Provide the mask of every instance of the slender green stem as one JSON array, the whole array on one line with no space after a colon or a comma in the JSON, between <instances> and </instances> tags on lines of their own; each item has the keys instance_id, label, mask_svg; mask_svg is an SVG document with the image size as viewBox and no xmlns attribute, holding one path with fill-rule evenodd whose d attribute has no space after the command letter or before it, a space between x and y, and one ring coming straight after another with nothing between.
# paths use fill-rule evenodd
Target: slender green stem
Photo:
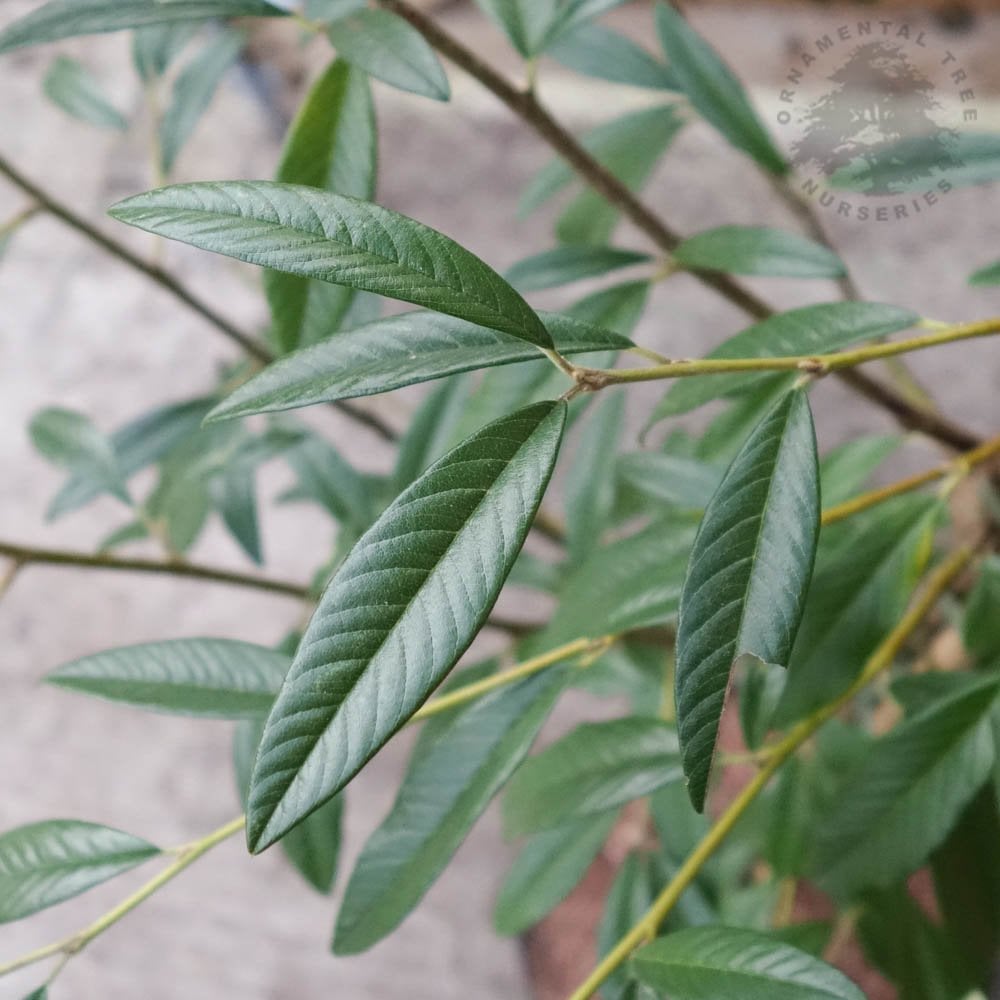
<instances>
[{"instance_id":1,"label":"slender green stem","mask_svg":"<svg viewBox=\"0 0 1000 1000\"><path fill-rule=\"evenodd\" d=\"M929 483L951 476L962 478L990 459L1000 454L1000 436L996 436L977 448L963 454L950 461L905 478L881 488L864 493L823 511L821 521L823 525L834 523L900 495L909 492Z\"/></svg>"},{"instance_id":2,"label":"slender green stem","mask_svg":"<svg viewBox=\"0 0 1000 1000\"><path fill-rule=\"evenodd\" d=\"M2 224L0 224L0 241L11 235L19 229L32 218L41 212L41 206L33 204L17 213Z\"/></svg>"},{"instance_id":3,"label":"slender green stem","mask_svg":"<svg viewBox=\"0 0 1000 1000\"><path fill-rule=\"evenodd\" d=\"M886 637L867 662L859 677L844 693L792 728L784 738L770 748L761 768L714 823L669 883L638 922L629 930L572 995L569 1000L588 1000L617 968L625 962L635 949L654 938L660 926L682 895L781 766L824 724L835 715L864 688L891 665L907 640L946 589L967 564L973 553L973 546L960 548L930 574L921 592L901 620Z\"/></svg>"},{"instance_id":4,"label":"slender green stem","mask_svg":"<svg viewBox=\"0 0 1000 1000\"><path fill-rule=\"evenodd\" d=\"M421 721L474 699L493 690L534 674L550 666L579 655L586 657L603 652L616 640L616 636L608 635L597 639L581 638L523 662L506 670L498 672L479 681L463 686L429 701L411 717L410 722Z\"/></svg>"},{"instance_id":5,"label":"slender green stem","mask_svg":"<svg viewBox=\"0 0 1000 1000\"><path fill-rule=\"evenodd\" d=\"M650 381L724 373L798 371L813 375L821 375L880 359L912 352L963 340L993 335L1000 332L1000 317L982 321L954 326L947 329L904 340L875 344L853 350L828 354L726 359L714 358L674 361L664 364L635 369L607 369L575 368L575 378L591 391L617 384Z\"/></svg>"}]
</instances>

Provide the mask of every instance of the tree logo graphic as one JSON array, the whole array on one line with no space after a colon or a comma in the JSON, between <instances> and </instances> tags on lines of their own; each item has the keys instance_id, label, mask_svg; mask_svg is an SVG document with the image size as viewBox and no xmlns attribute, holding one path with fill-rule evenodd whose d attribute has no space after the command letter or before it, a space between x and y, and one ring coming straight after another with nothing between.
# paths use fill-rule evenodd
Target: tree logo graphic
<instances>
[{"instance_id":1,"label":"tree logo graphic","mask_svg":"<svg viewBox=\"0 0 1000 1000\"><path fill-rule=\"evenodd\" d=\"M840 216L860 221L885 221L912 218L943 199L953 186L948 177L963 167L961 125L976 121L975 93L957 56L949 50L934 51L924 33L903 22L862 20L844 24L804 45L789 69L778 99L777 123L789 132L785 139L803 196Z\"/></svg>"},{"instance_id":2,"label":"tree logo graphic","mask_svg":"<svg viewBox=\"0 0 1000 1000\"><path fill-rule=\"evenodd\" d=\"M853 179L857 189L870 194L886 195L904 193L912 188L913 182L963 164L953 150L959 131L938 123L935 116L943 107L934 95L934 84L913 66L902 46L875 40L853 48L846 62L828 77L835 87L807 107L803 115L804 134L791 148L793 164L800 167L813 163L828 179L845 170Z\"/></svg>"}]
</instances>

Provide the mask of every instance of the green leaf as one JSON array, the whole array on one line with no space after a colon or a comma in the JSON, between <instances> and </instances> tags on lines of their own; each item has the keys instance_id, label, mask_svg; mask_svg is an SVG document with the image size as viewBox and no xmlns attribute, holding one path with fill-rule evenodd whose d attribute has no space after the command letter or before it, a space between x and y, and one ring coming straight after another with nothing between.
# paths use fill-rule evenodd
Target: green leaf
<instances>
[{"instance_id":1,"label":"green leaf","mask_svg":"<svg viewBox=\"0 0 1000 1000\"><path fill-rule=\"evenodd\" d=\"M987 286L1000 284L1000 260L994 263L983 267L974 272L968 279L969 284L973 286Z\"/></svg>"},{"instance_id":2,"label":"green leaf","mask_svg":"<svg viewBox=\"0 0 1000 1000\"><path fill-rule=\"evenodd\" d=\"M0 923L14 921L63 901L136 866L161 852L158 848L141 839L112 828L76 820L51 820L22 826L0 835Z\"/></svg>"},{"instance_id":3,"label":"green leaf","mask_svg":"<svg viewBox=\"0 0 1000 1000\"><path fill-rule=\"evenodd\" d=\"M201 638L171 640L116 648L79 658L48 674L47 681L57 686L128 704L164 712L227 719L258 715L270 709L290 662L289 657L260 646L228 639Z\"/></svg>"},{"instance_id":4,"label":"green leaf","mask_svg":"<svg viewBox=\"0 0 1000 1000\"><path fill-rule=\"evenodd\" d=\"M720 926L685 928L643 947L632 960L632 970L640 980L656 990L668 992L672 1000L719 1000L724 996L743 1000L865 1000L862 991L839 971L805 952L756 931Z\"/></svg>"},{"instance_id":5,"label":"green leaf","mask_svg":"<svg viewBox=\"0 0 1000 1000\"><path fill-rule=\"evenodd\" d=\"M972 992L973 984L957 947L944 930L929 918L904 884L887 891L867 894L857 922L857 934L868 960L891 980L898 992L898 1000L976 1000L977 994Z\"/></svg>"},{"instance_id":6,"label":"green leaf","mask_svg":"<svg viewBox=\"0 0 1000 1000\"><path fill-rule=\"evenodd\" d=\"M415 906L446 865L474 823L525 756L565 682L565 673L557 670L530 677L513 686L497 690L459 710L422 735L391 811L365 846L346 889L336 925L333 947L336 954L354 954L367 949L392 931Z\"/></svg>"},{"instance_id":7,"label":"green leaf","mask_svg":"<svg viewBox=\"0 0 1000 1000\"><path fill-rule=\"evenodd\" d=\"M626 173L633 182L637 174L644 179L649 170L647 142L655 148L658 137L665 136L665 142L675 134L684 121L672 105L663 104L633 112L597 126L582 137L581 144L602 166L620 176ZM519 208L519 215L525 217L576 179L577 175L566 161L558 158L552 161L535 176L524 191Z\"/></svg>"},{"instance_id":8,"label":"green leaf","mask_svg":"<svg viewBox=\"0 0 1000 1000\"><path fill-rule=\"evenodd\" d=\"M214 503L230 533L252 561L260 565L263 561L257 505L255 469L251 463L244 461L235 461L213 481L211 492Z\"/></svg>"},{"instance_id":9,"label":"green leaf","mask_svg":"<svg viewBox=\"0 0 1000 1000\"><path fill-rule=\"evenodd\" d=\"M807 395L799 390L780 399L746 440L708 506L694 543L680 601L675 685L679 738L692 802L697 810L703 810L724 701L734 660L747 653L767 663L787 665L804 607L819 533L819 487L815 437Z\"/></svg>"},{"instance_id":10,"label":"green leaf","mask_svg":"<svg viewBox=\"0 0 1000 1000\"><path fill-rule=\"evenodd\" d=\"M560 35L547 51L548 55L569 68L583 75L648 89L675 91L678 87L676 79L665 64L627 37L600 24L584 23Z\"/></svg>"},{"instance_id":11,"label":"green leaf","mask_svg":"<svg viewBox=\"0 0 1000 1000\"><path fill-rule=\"evenodd\" d=\"M597 548L569 575L560 594L560 603L544 633L547 648L585 635L593 637L670 623L675 618L684 575L684 568L694 535L695 523L689 519L662 519L628 537Z\"/></svg>"},{"instance_id":12,"label":"green leaf","mask_svg":"<svg viewBox=\"0 0 1000 1000\"><path fill-rule=\"evenodd\" d=\"M164 75L171 63L197 32L200 25L196 22L173 22L175 23L156 24L138 28L133 32L132 47L133 63L137 72L144 82L151 82Z\"/></svg>"},{"instance_id":13,"label":"green leaf","mask_svg":"<svg viewBox=\"0 0 1000 1000\"><path fill-rule=\"evenodd\" d=\"M621 392L612 392L594 407L586 418L573 457L566 483L566 521L567 547L572 560L578 561L584 558L596 542L600 540L608 522L614 499L614 465L612 459L616 452L624 429L625 411L625 395Z\"/></svg>"},{"instance_id":14,"label":"green leaf","mask_svg":"<svg viewBox=\"0 0 1000 1000\"><path fill-rule=\"evenodd\" d=\"M332 891L338 866L341 842L344 796L338 795L288 832L281 840L281 848L291 864L315 890L325 895ZM247 795L253 763L263 730L263 717L241 720L234 732L233 757L238 789L245 809Z\"/></svg>"},{"instance_id":15,"label":"green leaf","mask_svg":"<svg viewBox=\"0 0 1000 1000\"><path fill-rule=\"evenodd\" d=\"M521 291L541 290L608 273L615 270L652 260L646 253L603 246L577 246L571 245L558 247L532 256L517 263L504 274L505 278Z\"/></svg>"},{"instance_id":16,"label":"green leaf","mask_svg":"<svg viewBox=\"0 0 1000 1000\"><path fill-rule=\"evenodd\" d=\"M327 26L327 35L340 58L392 86L440 101L447 101L451 95L448 79L433 49L418 31L402 18L388 11L379 9L364 9L334 21Z\"/></svg>"},{"instance_id":17,"label":"green leaf","mask_svg":"<svg viewBox=\"0 0 1000 1000\"><path fill-rule=\"evenodd\" d=\"M29 994L24 1000L47 1000L48 994L48 987L43 985Z\"/></svg>"},{"instance_id":18,"label":"green leaf","mask_svg":"<svg viewBox=\"0 0 1000 1000\"><path fill-rule=\"evenodd\" d=\"M537 348L521 339L460 320L426 312L409 312L382 319L299 351L277 361L243 385L212 411L210 421L386 392L412 384L485 367L534 360L539 357ZM612 332L557 314L542 313L542 319L558 350L569 354L628 348L632 341Z\"/></svg>"},{"instance_id":19,"label":"green leaf","mask_svg":"<svg viewBox=\"0 0 1000 1000\"><path fill-rule=\"evenodd\" d=\"M67 409L54 407L42 410L30 421L29 430L33 445L48 460L69 470L75 478L86 481L93 491L110 493L127 504L131 503L111 442L93 424L85 415ZM58 511L54 505L48 516L53 517Z\"/></svg>"},{"instance_id":20,"label":"green leaf","mask_svg":"<svg viewBox=\"0 0 1000 1000\"><path fill-rule=\"evenodd\" d=\"M183 146L190 137L213 97L224 76L237 60L245 41L242 33L227 29L215 37L188 62L174 83L171 100L160 124L160 146L161 164L164 174L169 174Z\"/></svg>"},{"instance_id":21,"label":"green leaf","mask_svg":"<svg viewBox=\"0 0 1000 1000\"><path fill-rule=\"evenodd\" d=\"M204 21L220 17L282 17L288 15L288 11L261 0L119 0L53 0L10 25L0 35L0 53L26 46L45 43L71 37L168 23Z\"/></svg>"},{"instance_id":22,"label":"green leaf","mask_svg":"<svg viewBox=\"0 0 1000 1000\"><path fill-rule=\"evenodd\" d=\"M787 173L788 167L782 155L775 146L752 106L741 83L710 45L694 30L673 6L659 1L655 10L657 30L672 74L698 113L721 133L731 144L749 155L769 171L779 176Z\"/></svg>"},{"instance_id":23,"label":"green leaf","mask_svg":"<svg viewBox=\"0 0 1000 1000\"><path fill-rule=\"evenodd\" d=\"M630 717L606 722L583 724L526 762L511 781L503 802L504 827L510 837L547 829L615 808L682 777L676 732L672 726L656 718Z\"/></svg>"},{"instance_id":24,"label":"green leaf","mask_svg":"<svg viewBox=\"0 0 1000 1000\"><path fill-rule=\"evenodd\" d=\"M822 887L842 898L852 898L864 889L888 887L919 867L931 851L943 841L963 810L989 776L995 758L989 715L996 702L998 679L989 676L976 685L935 704L895 727L888 735L876 741L860 765L843 780L833 808L819 826L811 870Z\"/></svg>"},{"instance_id":25,"label":"green leaf","mask_svg":"<svg viewBox=\"0 0 1000 1000\"><path fill-rule=\"evenodd\" d=\"M850 499L864 487L871 476L887 457L900 447L904 439L898 435L866 435L845 443L822 456L820 464L821 491L825 507L829 508Z\"/></svg>"},{"instance_id":26,"label":"green leaf","mask_svg":"<svg viewBox=\"0 0 1000 1000\"><path fill-rule=\"evenodd\" d=\"M980 564L978 577L966 604L962 625L962 638L965 648L979 660L984 662L1000 655L1000 557L991 554Z\"/></svg>"},{"instance_id":27,"label":"green leaf","mask_svg":"<svg viewBox=\"0 0 1000 1000\"><path fill-rule=\"evenodd\" d=\"M127 119L109 102L96 78L80 62L60 55L52 63L44 79L43 88L46 95L52 102L75 118L97 126L125 131L128 127Z\"/></svg>"},{"instance_id":28,"label":"green leaf","mask_svg":"<svg viewBox=\"0 0 1000 1000\"><path fill-rule=\"evenodd\" d=\"M782 727L804 716L842 693L861 671L865 662L902 613L931 553L933 533L941 508L933 497L914 495L882 506L859 524L848 543L841 546L822 545L799 633L791 658L786 686L775 712L774 723Z\"/></svg>"},{"instance_id":29,"label":"green leaf","mask_svg":"<svg viewBox=\"0 0 1000 1000\"><path fill-rule=\"evenodd\" d=\"M911 311L884 304L863 302L837 302L802 307L774 315L747 328L721 344L705 356L712 359L755 358L829 353L858 342L882 337L914 325L921 318ZM677 380L657 407L650 421L651 426L666 417L690 411L716 398L732 396L759 387L767 381L778 380L791 384L795 376L743 373L724 373Z\"/></svg>"},{"instance_id":30,"label":"green leaf","mask_svg":"<svg viewBox=\"0 0 1000 1000\"><path fill-rule=\"evenodd\" d=\"M669 454L645 451L620 455L617 462L617 472L625 484L660 505L665 504L670 506L702 511L708 503L721 481L724 469L714 464Z\"/></svg>"},{"instance_id":31,"label":"green leaf","mask_svg":"<svg viewBox=\"0 0 1000 1000\"><path fill-rule=\"evenodd\" d=\"M807 278L839 278L846 273L844 265L835 253L822 245L798 235L771 228L729 225L708 230L682 240L672 253L673 259L686 268L725 272L734 274Z\"/></svg>"},{"instance_id":32,"label":"green leaf","mask_svg":"<svg viewBox=\"0 0 1000 1000\"><path fill-rule=\"evenodd\" d=\"M494 927L500 935L510 936L520 934L541 920L570 893L583 877L606 841L616 820L616 813L612 812L602 816L591 817L538 834L524 848L513 864L500 890L493 913Z\"/></svg>"},{"instance_id":33,"label":"green leaf","mask_svg":"<svg viewBox=\"0 0 1000 1000\"><path fill-rule=\"evenodd\" d=\"M566 411L565 403L550 402L528 407L491 424L446 455L397 498L352 550L324 593L269 718L254 773L248 811L248 840L252 851L259 852L342 788L407 720L459 659L483 624L522 545L551 474L560 443Z\"/></svg>"},{"instance_id":34,"label":"green leaf","mask_svg":"<svg viewBox=\"0 0 1000 1000\"><path fill-rule=\"evenodd\" d=\"M365 74L336 59L312 86L290 127L276 176L278 182L303 184L370 201L374 194L377 168L377 135L370 87ZM280 353L323 340L340 326L354 293L352 289L274 271L264 271L264 285L272 315L274 338Z\"/></svg>"},{"instance_id":35,"label":"green leaf","mask_svg":"<svg viewBox=\"0 0 1000 1000\"><path fill-rule=\"evenodd\" d=\"M499 330L544 348L552 347L551 339L541 320L513 288L488 266L447 237L411 219L375 205L309 187L265 182L232 181L171 186L127 199L109 210L113 217L147 231L242 260L294 274L342 284L399 299Z\"/></svg>"},{"instance_id":36,"label":"green leaf","mask_svg":"<svg viewBox=\"0 0 1000 1000\"><path fill-rule=\"evenodd\" d=\"M555 21L557 12L557 0L476 0L479 7L501 27L517 51L526 59L536 55L543 47L547 36Z\"/></svg>"},{"instance_id":37,"label":"green leaf","mask_svg":"<svg viewBox=\"0 0 1000 1000\"><path fill-rule=\"evenodd\" d=\"M176 446L197 431L214 401L209 398L197 398L158 407L129 422L111 434L111 446L122 478L127 479L140 470L158 461ZM86 475L72 473L49 507L49 516L54 518L80 508L103 492L100 484Z\"/></svg>"}]
</instances>

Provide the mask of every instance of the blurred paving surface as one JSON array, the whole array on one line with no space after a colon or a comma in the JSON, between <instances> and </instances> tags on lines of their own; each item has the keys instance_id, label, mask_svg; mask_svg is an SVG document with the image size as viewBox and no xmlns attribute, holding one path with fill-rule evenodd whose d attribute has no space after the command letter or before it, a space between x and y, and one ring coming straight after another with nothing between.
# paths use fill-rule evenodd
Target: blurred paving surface
<instances>
[{"instance_id":1,"label":"blurred paving surface","mask_svg":"<svg viewBox=\"0 0 1000 1000\"><path fill-rule=\"evenodd\" d=\"M4 686L0 707L0 829L56 815L107 822L167 845L194 838L230 818L238 809L229 771L228 726L134 713L37 686L44 672L77 655L126 642L206 634L274 643L299 619L296 605L287 599L176 580L34 568L22 573L0 608ZM517 946L490 934L490 909L509 854L492 813L479 825L446 874L388 944L354 960L331 959L327 951L334 907L305 888L274 851L251 862L238 842L226 844L70 964L54 995L154 1000L283 1000L334 997L340 1000L497 1000L528 996ZM198 392L234 352L213 330L161 292L50 219L37 219L20 234L0 269L0 469L0 536L41 544L89 547L122 518L109 500L49 526L41 515L60 478L30 450L24 429L33 411L56 402L85 410L106 430L154 404ZM383 138L380 201L446 231L499 267L550 244L546 219L519 222L511 209L518 190L549 153L489 96L455 73L452 109L377 88ZM951 193L946 205L904 225L838 225L832 233L867 296L912 306L932 316L956 321L1000 312L1000 290L967 290L965 275L1000 255L1000 188ZM41 98L39 82L54 50L15 52L0 62L0 148L92 219L121 196L150 187L143 137L108 137L66 118ZM789 223L766 185L703 125L687 129L648 189L650 202L682 232L725 222ZM182 158L179 179L270 176L279 132L242 77L233 76ZM684 277L657 287L637 338L674 356L699 355L743 325L740 315ZM984 432L997 427L1000 351L993 340L915 358L945 409ZM694 15L732 60L762 81L754 93L766 109L775 100L772 68L803 23L788 12L728 12L713 6ZM228 261L171 244L165 262L222 311L252 329L264 321L256 274ZM267 571L283 578L306 579L327 541L328 526L304 507L278 507L266 519ZM405 736L385 750L352 789L347 815L346 870L391 801L410 742ZM71 931L110 905L149 873L140 871L0 934L0 961ZM650 99L633 91L587 83L550 67L541 94L576 129ZM891 426L830 381L816 392L817 421L824 445ZM124 108L140 106L121 36L59 46L91 66ZM388 456L375 440L324 413L322 419L346 454L365 468L385 468ZM826 284L756 281L759 291L786 307L834 295ZM445 14L458 34L471 33L479 50L512 62L494 32L461 8ZM193 555L200 560L248 569L226 537L211 531ZM0 983L0 998L15 1000L41 981L38 969ZM378 404L398 424L404 423L413 395ZM0 219L23 207L23 199L0 183ZM935 451L915 443L899 467L923 467ZM981 22L974 46L1000 41L996 20ZM277 472L263 478L265 497L278 495L288 478ZM115 234L147 252L151 241L119 228ZM34 5L6 0L3 21ZM627 10L619 23L636 33L639 21ZM658 391L645 385L635 397L649 403ZM640 245L623 225L619 245Z\"/></svg>"}]
</instances>

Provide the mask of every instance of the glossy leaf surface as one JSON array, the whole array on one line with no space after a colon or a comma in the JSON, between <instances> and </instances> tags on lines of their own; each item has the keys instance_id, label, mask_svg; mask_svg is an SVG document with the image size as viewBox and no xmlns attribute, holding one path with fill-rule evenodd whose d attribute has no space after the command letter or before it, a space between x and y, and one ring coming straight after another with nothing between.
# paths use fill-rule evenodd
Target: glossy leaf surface
<instances>
[{"instance_id":1,"label":"glossy leaf surface","mask_svg":"<svg viewBox=\"0 0 1000 1000\"><path fill-rule=\"evenodd\" d=\"M413 713L455 664L482 626L519 551L552 472L565 421L565 404L548 402L528 407L488 426L438 461L391 505L352 550L323 595L267 723L251 785L248 813L248 839L252 850L261 851L343 787Z\"/></svg>"},{"instance_id":2,"label":"glossy leaf surface","mask_svg":"<svg viewBox=\"0 0 1000 1000\"><path fill-rule=\"evenodd\" d=\"M680 601L675 688L679 737L694 808L703 809L723 707L734 660L747 653L767 663L787 665L803 611L814 559L819 528L819 488L815 437L807 396L796 391L778 401L744 443L707 508L695 540Z\"/></svg>"},{"instance_id":3,"label":"glossy leaf surface","mask_svg":"<svg viewBox=\"0 0 1000 1000\"><path fill-rule=\"evenodd\" d=\"M170 186L127 199L109 210L114 217L144 230L221 254L293 274L343 284L406 301L508 333L543 347L551 347L551 338L537 315L503 279L476 257L445 236L409 218L370 203L303 186L265 182L231 181Z\"/></svg>"}]
</instances>

